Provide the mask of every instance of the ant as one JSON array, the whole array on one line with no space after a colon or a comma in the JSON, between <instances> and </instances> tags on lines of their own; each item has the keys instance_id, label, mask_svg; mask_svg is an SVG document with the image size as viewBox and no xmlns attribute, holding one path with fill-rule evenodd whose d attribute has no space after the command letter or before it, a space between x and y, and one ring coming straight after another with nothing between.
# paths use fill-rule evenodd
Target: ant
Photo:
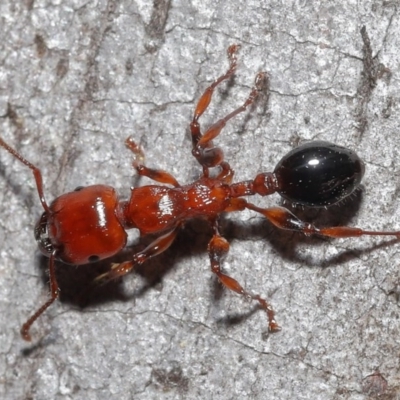
<instances>
[{"instance_id":1,"label":"ant","mask_svg":"<svg viewBox=\"0 0 400 400\"><path fill-rule=\"evenodd\" d=\"M340 202L356 190L364 174L364 164L354 152L343 147L323 141L310 142L294 149L281 159L272 173L258 173L254 179L232 184L234 172L228 162L224 161L223 151L212 142L221 132L227 122L251 106L265 86L268 78L264 71L256 75L255 84L244 103L232 112L212 125L202 135L199 120L210 104L214 91L222 82L230 79L236 71L238 45L231 45L228 49L229 68L204 91L196 106L190 126L193 155L202 167L202 175L195 182L182 186L169 172L148 168L144 163L144 153L131 137L124 142L134 156L133 165L138 174L152 179L159 184L131 188L130 200L120 201L114 188L103 185L80 187L55 199L49 206L45 199L41 171L0 138L0 145L33 172L40 201L44 211L34 230L35 238L42 253L49 257L50 297L21 327L21 336L27 341L31 341L30 327L60 295L55 272L55 260L76 265L83 265L111 257L123 249L127 241L127 229L138 228L140 235L159 234L157 238L144 249L133 255L131 260L112 264L110 270L94 279L96 283L105 283L123 276L139 265L168 249L186 220L199 217L208 220L212 227L213 235L207 247L212 271L226 288L257 302L268 316L270 333L281 329L275 319L274 311L267 301L259 295L246 291L239 282L221 271L221 262L229 249L229 243L220 234L218 222L221 213L249 209L261 214L276 227L308 235L317 235L334 238L358 237L364 235L391 235L400 238L400 231L368 231L353 227L344 226L320 228L305 222L284 207L261 208L245 200L243 196L255 195L266 196L277 192L285 199L293 203L313 207L325 207ZM210 174L210 168L219 167L214 175Z\"/></svg>"}]
</instances>

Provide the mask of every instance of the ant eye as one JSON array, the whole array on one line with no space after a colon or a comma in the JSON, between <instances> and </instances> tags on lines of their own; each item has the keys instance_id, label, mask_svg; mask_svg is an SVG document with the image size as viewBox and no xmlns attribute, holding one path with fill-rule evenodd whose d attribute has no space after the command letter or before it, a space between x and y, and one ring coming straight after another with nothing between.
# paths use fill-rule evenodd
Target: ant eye
<instances>
[{"instance_id":1,"label":"ant eye","mask_svg":"<svg viewBox=\"0 0 400 400\"><path fill-rule=\"evenodd\" d=\"M82 190L83 188L84 190L84 186L79 186L75 188L74 191L77 192Z\"/></svg>"},{"instance_id":2,"label":"ant eye","mask_svg":"<svg viewBox=\"0 0 400 400\"><path fill-rule=\"evenodd\" d=\"M96 255L92 255L88 257L88 261L89 263L93 263L100 260L100 257Z\"/></svg>"}]
</instances>

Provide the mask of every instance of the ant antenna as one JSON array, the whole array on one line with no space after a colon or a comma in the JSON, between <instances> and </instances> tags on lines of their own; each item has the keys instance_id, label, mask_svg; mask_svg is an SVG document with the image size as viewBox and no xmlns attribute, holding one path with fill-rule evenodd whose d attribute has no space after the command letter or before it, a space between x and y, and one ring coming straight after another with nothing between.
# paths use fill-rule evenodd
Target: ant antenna
<instances>
[{"instance_id":1,"label":"ant antenna","mask_svg":"<svg viewBox=\"0 0 400 400\"><path fill-rule=\"evenodd\" d=\"M50 213L50 209L45 199L43 188L43 181L41 172L39 168L38 168L23 157L13 148L10 146L0 137L0 146L2 147L21 162L32 170L36 183L38 194L42 205L46 213Z\"/></svg>"}]
</instances>

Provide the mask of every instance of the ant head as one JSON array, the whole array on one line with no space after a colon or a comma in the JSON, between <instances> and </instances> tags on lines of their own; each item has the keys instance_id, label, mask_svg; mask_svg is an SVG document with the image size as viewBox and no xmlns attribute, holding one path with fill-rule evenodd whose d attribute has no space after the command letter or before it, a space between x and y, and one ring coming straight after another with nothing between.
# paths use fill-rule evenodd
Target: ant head
<instances>
[{"instance_id":1,"label":"ant head","mask_svg":"<svg viewBox=\"0 0 400 400\"><path fill-rule=\"evenodd\" d=\"M43 214L37 223L34 232L39 248L44 255L48 256L55 251L55 257L61 261L76 265L86 264L113 256L125 246L127 236L119 218L120 213L118 199L114 188L102 185L96 185L85 187L81 187L72 192L63 194L54 200Z\"/></svg>"}]
</instances>

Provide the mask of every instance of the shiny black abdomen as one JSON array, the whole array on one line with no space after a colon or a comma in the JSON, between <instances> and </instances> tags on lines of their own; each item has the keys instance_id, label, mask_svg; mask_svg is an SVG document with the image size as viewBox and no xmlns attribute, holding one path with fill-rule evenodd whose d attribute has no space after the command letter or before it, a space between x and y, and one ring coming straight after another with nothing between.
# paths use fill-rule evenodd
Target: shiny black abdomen
<instances>
[{"instance_id":1,"label":"shiny black abdomen","mask_svg":"<svg viewBox=\"0 0 400 400\"><path fill-rule=\"evenodd\" d=\"M331 143L322 141L316 141L302 145L290 152L280 160L274 171L279 187L278 191L283 198L297 204L318 207L331 205L340 201L353 192L359 184L364 174L364 164L353 151Z\"/></svg>"}]
</instances>

